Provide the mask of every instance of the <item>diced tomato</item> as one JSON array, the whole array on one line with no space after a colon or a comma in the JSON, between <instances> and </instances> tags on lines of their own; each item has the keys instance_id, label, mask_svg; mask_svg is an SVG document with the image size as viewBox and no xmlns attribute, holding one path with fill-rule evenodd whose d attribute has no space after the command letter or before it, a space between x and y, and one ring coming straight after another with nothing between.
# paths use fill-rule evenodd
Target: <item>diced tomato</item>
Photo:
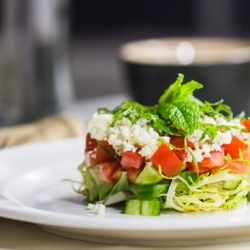
<instances>
[{"instance_id":1,"label":"diced tomato","mask_svg":"<svg viewBox=\"0 0 250 250\"><path fill-rule=\"evenodd\" d=\"M87 167L91 167L96 165L100 162L97 161L95 152L92 150L91 150L85 153L86 168Z\"/></svg>"},{"instance_id":2,"label":"diced tomato","mask_svg":"<svg viewBox=\"0 0 250 250\"><path fill-rule=\"evenodd\" d=\"M173 145L177 148L184 148L184 141L182 137L178 136L172 136L170 140L170 143ZM185 156L186 158L187 153L185 149L181 150L178 150L174 149L173 152L177 155L180 160L184 160ZM189 142L187 142L187 146L192 148L193 147L193 143Z\"/></svg>"},{"instance_id":3,"label":"diced tomato","mask_svg":"<svg viewBox=\"0 0 250 250\"><path fill-rule=\"evenodd\" d=\"M210 173L215 174L219 172L221 170L223 170L227 168L225 167L226 168L222 167L224 168L219 167L215 167L213 168L208 170Z\"/></svg>"},{"instance_id":4,"label":"diced tomato","mask_svg":"<svg viewBox=\"0 0 250 250\"><path fill-rule=\"evenodd\" d=\"M212 174L216 174L219 170L225 169L229 169L230 171L228 172L235 174L240 174L250 171L250 166L248 166L246 162L242 162L238 161L234 162L233 161L229 163L227 163L229 164L224 167L226 168L219 168L217 167L210 169L210 171Z\"/></svg>"},{"instance_id":5,"label":"diced tomato","mask_svg":"<svg viewBox=\"0 0 250 250\"><path fill-rule=\"evenodd\" d=\"M123 171L127 172L128 181L134 183L141 172L143 170L141 169L130 168Z\"/></svg>"},{"instance_id":6,"label":"diced tomato","mask_svg":"<svg viewBox=\"0 0 250 250\"><path fill-rule=\"evenodd\" d=\"M246 162L238 161L232 161L232 163L231 161L227 167L228 168L229 168L231 173L235 174L239 174L244 173L250 171L250 167Z\"/></svg>"},{"instance_id":7,"label":"diced tomato","mask_svg":"<svg viewBox=\"0 0 250 250\"><path fill-rule=\"evenodd\" d=\"M247 128L249 128L249 129L243 131L246 132L250 132L250 121L249 119L243 119L241 122L241 124L245 126Z\"/></svg>"},{"instance_id":8,"label":"diced tomato","mask_svg":"<svg viewBox=\"0 0 250 250\"><path fill-rule=\"evenodd\" d=\"M197 163L198 165L199 173L203 173L208 171L213 168L217 167L218 168L223 168L221 167L225 166L225 162L224 157L222 152L217 151L214 151L210 152L211 156L209 157L204 158L202 161ZM192 162L190 163L188 163L187 169L191 171L196 172L195 164Z\"/></svg>"},{"instance_id":9,"label":"diced tomato","mask_svg":"<svg viewBox=\"0 0 250 250\"><path fill-rule=\"evenodd\" d=\"M246 143L245 143L237 137L236 136L232 136L232 140L230 144L225 144L221 147L224 149L224 153L225 155L230 154L233 160L239 158L239 153L240 149L242 151L247 149L248 147Z\"/></svg>"},{"instance_id":10,"label":"diced tomato","mask_svg":"<svg viewBox=\"0 0 250 250\"><path fill-rule=\"evenodd\" d=\"M183 163L177 156L167 145L163 144L162 143L153 155L150 160L156 167L161 167L163 173L168 177L172 177L172 176L180 171L184 165Z\"/></svg>"},{"instance_id":11,"label":"diced tomato","mask_svg":"<svg viewBox=\"0 0 250 250\"><path fill-rule=\"evenodd\" d=\"M86 143L85 152L87 152L91 150L92 150L97 147L97 143L95 139L91 138L90 133L88 133L86 137Z\"/></svg>"},{"instance_id":12,"label":"diced tomato","mask_svg":"<svg viewBox=\"0 0 250 250\"><path fill-rule=\"evenodd\" d=\"M224 156L222 152L217 151L213 151L209 153L212 156L204 158L200 163L199 161L198 165L199 167L208 168L210 169L216 167L223 167L225 164Z\"/></svg>"},{"instance_id":13,"label":"diced tomato","mask_svg":"<svg viewBox=\"0 0 250 250\"><path fill-rule=\"evenodd\" d=\"M243 152L242 150L242 154L243 158L249 161L250 161L250 151L248 150L244 150Z\"/></svg>"},{"instance_id":14,"label":"diced tomato","mask_svg":"<svg viewBox=\"0 0 250 250\"><path fill-rule=\"evenodd\" d=\"M188 163L187 167L187 171L188 170L192 171L196 173L197 172L196 169L194 162L190 162L192 163ZM210 168L205 167L201 167L198 165L199 174L200 173L204 173L210 170Z\"/></svg>"},{"instance_id":15,"label":"diced tomato","mask_svg":"<svg viewBox=\"0 0 250 250\"><path fill-rule=\"evenodd\" d=\"M110 161L102 163L99 166L99 176L102 181L107 182L116 182L119 178L121 176L118 176L121 171L121 166L119 162L115 160L111 161Z\"/></svg>"},{"instance_id":16,"label":"diced tomato","mask_svg":"<svg viewBox=\"0 0 250 250\"><path fill-rule=\"evenodd\" d=\"M235 160L237 161L233 161L229 162L229 164L227 168L230 168L231 172L232 173L237 174L244 173L250 170L250 166L249 166L248 162L243 161L239 160ZM243 151L242 152L242 157L246 160L250 161L250 152L245 150Z\"/></svg>"},{"instance_id":17,"label":"diced tomato","mask_svg":"<svg viewBox=\"0 0 250 250\"><path fill-rule=\"evenodd\" d=\"M99 144L97 145L96 154L96 158L98 162L104 162L113 161L114 159L115 158L108 154L114 154L115 154L115 151L113 147L106 141L100 141L100 144L110 153L105 152Z\"/></svg>"},{"instance_id":18,"label":"diced tomato","mask_svg":"<svg viewBox=\"0 0 250 250\"><path fill-rule=\"evenodd\" d=\"M135 168L135 169L139 169L142 165L144 161L144 158L137 152L127 151L122 153L121 164L124 169Z\"/></svg>"},{"instance_id":19,"label":"diced tomato","mask_svg":"<svg viewBox=\"0 0 250 250\"><path fill-rule=\"evenodd\" d=\"M117 165L117 167L115 171L112 175L112 180L115 182L117 182L120 178L122 171L123 171L121 165L119 165L121 164Z\"/></svg>"}]
</instances>

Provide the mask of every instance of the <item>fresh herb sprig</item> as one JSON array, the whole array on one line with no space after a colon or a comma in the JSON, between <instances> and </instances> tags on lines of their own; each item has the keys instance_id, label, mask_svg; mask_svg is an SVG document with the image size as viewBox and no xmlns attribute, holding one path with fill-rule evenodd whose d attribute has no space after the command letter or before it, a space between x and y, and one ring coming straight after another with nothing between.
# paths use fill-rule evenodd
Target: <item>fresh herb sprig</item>
<instances>
[{"instance_id":1,"label":"fresh herb sprig","mask_svg":"<svg viewBox=\"0 0 250 250\"><path fill-rule=\"evenodd\" d=\"M222 116L228 120L232 119L232 112L229 106L223 103L223 99L216 103L203 102L193 96L194 91L203 88L203 85L193 80L183 84L184 76L183 74L179 74L175 82L160 96L158 104L151 106L145 106L136 102L126 101L114 109L112 110L105 108L100 108L97 113L108 113L113 115L113 122L111 123L111 127L115 125L117 121L126 118L130 120L132 124L136 124L139 119L144 118L148 120L148 124L154 128L160 135L166 134L175 135L180 135L184 137L189 134L192 134L199 126L204 132L204 136L207 134L213 138L215 137L218 130L218 126L211 124L200 124L200 118L207 116L215 117ZM224 126L223 129L227 130L231 128L230 126Z\"/></svg>"},{"instance_id":2,"label":"fresh herb sprig","mask_svg":"<svg viewBox=\"0 0 250 250\"><path fill-rule=\"evenodd\" d=\"M113 127L116 123L117 121L123 119L121 118L126 118L130 120L132 124L136 124L138 120L142 118L147 119L149 124L160 134L166 133L167 134L175 134L169 126L170 124L166 123L165 119L160 118L157 112L157 106L154 106L150 107L142 105L136 102L126 101L120 105L113 110L110 110L106 108L100 108L97 113L106 113L113 114L113 120L110 126Z\"/></svg>"}]
</instances>

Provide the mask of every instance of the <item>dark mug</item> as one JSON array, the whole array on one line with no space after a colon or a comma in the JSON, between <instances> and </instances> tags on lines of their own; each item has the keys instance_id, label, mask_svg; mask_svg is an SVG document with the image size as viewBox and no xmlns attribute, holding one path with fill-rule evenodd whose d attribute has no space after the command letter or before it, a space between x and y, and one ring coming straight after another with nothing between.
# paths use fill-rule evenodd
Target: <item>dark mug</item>
<instances>
[{"instance_id":1,"label":"dark mug","mask_svg":"<svg viewBox=\"0 0 250 250\"><path fill-rule=\"evenodd\" d=\"M230 105L235 116L242 111L246 111L246 115L250 115L250 40L219 38L194 38L183 37L181 38L170 38L154 39L131 42L123 45L120 51L120 57L122 62L125 81L125 86L132 99L146 105L153 105L157 103L160 96L168 86L175 81L179 73L183 73L185 77L184 82L195 80L203 84L204 88L195 92L194 95L202 101L216 102L223 99L225 104Z\"/></svg>"}]
</instances>

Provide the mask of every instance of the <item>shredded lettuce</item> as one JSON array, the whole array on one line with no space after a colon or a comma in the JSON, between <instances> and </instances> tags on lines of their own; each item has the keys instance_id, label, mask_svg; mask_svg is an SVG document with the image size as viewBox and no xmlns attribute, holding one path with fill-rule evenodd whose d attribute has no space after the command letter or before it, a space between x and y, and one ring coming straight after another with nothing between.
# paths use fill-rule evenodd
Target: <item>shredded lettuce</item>
<instances>
[{"instance_id":1,"label":"shredded lettuce","mask_svg":"<svg viewBox=\"0 0 250 250\"><path fill-rule=\"evenodd\" d=\"M169 209L174 209L178 211L185 212L195 212L197 211L210 212L218 210L228 210L237 207L239 201L246 197L250 190L250 173L240 174L230 174L227 169L214 174L207 173L197 176L196 180L192 182L186 177L180 174L174 178L171 183L167 194L161 194L162 208ZM235 189L227 189L223 187L224 181L234 181L239 179L240 183ZM178 186L185 184L185 188L178 188Z\"/></svg>"}]
</instances>

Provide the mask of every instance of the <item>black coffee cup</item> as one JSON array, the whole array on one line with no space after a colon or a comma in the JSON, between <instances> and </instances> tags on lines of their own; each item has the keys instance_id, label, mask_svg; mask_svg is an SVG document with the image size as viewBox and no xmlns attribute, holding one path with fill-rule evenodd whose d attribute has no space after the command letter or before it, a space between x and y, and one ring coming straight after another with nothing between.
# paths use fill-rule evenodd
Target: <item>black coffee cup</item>
<instances>
[{"instance_id":1,"label":"black coffee cup","mask_svg":"<svg viewBox=\"0 0 250 250\"><path fill-rule=\"evenodd\" d=\"M199 38L195 37L191 38L185 37L180 38L169 38L153 39L131 42L123 45L120 50L120 57L122 62L126 88L128 92L134 100L146 105L153 105L157 103L159 97L169 85L175 81L179 73L183 73L185 77L184 82L195 80L203 84L204 88L195 92L194 95L202 101L216 102L223 99L225 103L231 106L234 116L244 110L249 117L250 114L250 41L241 39L217 38Z\"/></svg>"}]
</instances>

